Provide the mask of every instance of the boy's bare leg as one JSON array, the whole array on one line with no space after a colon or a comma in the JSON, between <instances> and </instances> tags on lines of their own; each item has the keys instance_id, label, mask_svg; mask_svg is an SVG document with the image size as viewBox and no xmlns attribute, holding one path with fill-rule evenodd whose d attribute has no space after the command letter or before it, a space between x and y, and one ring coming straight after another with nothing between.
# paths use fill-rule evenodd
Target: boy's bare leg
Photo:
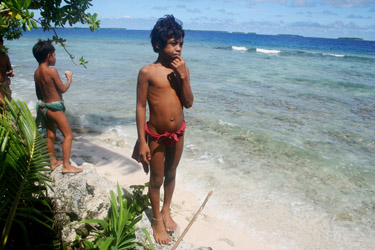
<instances>
[{"instance_id":1,"label":"boy's bare leg","mask_svg":"<svg viewBox=\"0 0 375 250\"><path fill-rule=\"evenodd\" d=\"M149 193L153 214L152 225L155 241L160 244L170 244L171 240L165 228L164 222L162 216L160 212L160 188L163 183L164 175L164 165L165 145L156 143L156 142L151 140L149 143L151 153L150 170L150 178Z\"/></svg>"},{"instance_id":2,"label":"boy's bare leg","mask_svg":"<svg viewBox=\"0 0 375 250\"><path fill-rule=\"evenodd\" d=\"M51 165L50 167L52 171L53 170L63 163L63 161L57 161L55 155L54 146L54 142L56 135L56 127L55 122L51 121L46 121L47 137L47 141L46 146L47 144L47 149L50 155L50 159Z\"/></svg>"},{"instance_id":3,"label":"boy's bare leg","mask_svg":"<svg viewBox=\"0 0 375 250\"><path fill-rule=\"evenodd\" d=\"M172 218L170 214L171 201L175 187L176 179L176 170L180 160L182 154L184 141L182 136L179 141L172 147L166 149L165 165L164 176L165 174L164 187L164 201L161 213L164 223L167 232L172 232L177 228L177 224Z\"/></svg>"},{"instance_id":4,"label":"boy's bare leg","mask_svg":"<svg viewBox=\"0 0 375 250\"><path fill-rule=\"evenodd\" d=\"M70 127L69 123L65 114L63 111L52 111L48 110L47 112L47 116L48 116L54 120L62 133L64 137L64 140L62 145L63 157L63 165L62 172L65 173L77 173L82 172L82 169L72 166L70 160L71 146L73 139L73 134Z\"/></svg>"}]
</instances>

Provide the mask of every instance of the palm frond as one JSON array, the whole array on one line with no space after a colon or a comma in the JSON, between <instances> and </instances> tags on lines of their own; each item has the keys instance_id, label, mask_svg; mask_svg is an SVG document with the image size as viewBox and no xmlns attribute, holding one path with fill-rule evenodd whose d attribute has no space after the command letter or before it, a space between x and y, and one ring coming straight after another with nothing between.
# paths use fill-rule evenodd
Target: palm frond
<instances>
[{"instance_id":1,"label":"palm frond","mask_svg":"<svg viewBox=\"0 0 375 250\"><path fill-rule=\"evenodd\" d=\"M48 177L44 172L49 170L45 167L49 165L49 156L45 145L45 140L39 133L30 111L25 103L18 100L10 102L6 100L7 109L0 114L0 196L0 211L1 219L5 220L5 225L1 235L0 249L4 248L12 225L17 216L22 217L26 215L28 219L44 224L48 219L33 206L38 203L45 205L45 202L41 202L40 198L45 196L46 188ZM48 205L46 208L50 209Z\"/></svg>"}]
</instances>

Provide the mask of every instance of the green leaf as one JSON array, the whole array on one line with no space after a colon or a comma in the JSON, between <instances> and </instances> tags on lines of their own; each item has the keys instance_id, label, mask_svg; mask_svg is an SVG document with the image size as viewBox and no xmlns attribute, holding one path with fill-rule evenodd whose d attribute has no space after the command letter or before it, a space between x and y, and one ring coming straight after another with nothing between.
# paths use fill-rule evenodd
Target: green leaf
<instances>
[{"instance_id":1,"label":"green leaf","mask_svg":"<svg viewBox=\"0 0 375 250\"><path fill-rule=\"evenodd\" d=\"M32 1L33 0L25 0L23 6L24 9L28 9Z\"/></svg>"},{"instance_id":2,"label":"green leaf","mask_svg":"<svg viewBox=\"0 0 375 250\"><path fill-rule=\"evenodd\" d=\"M148 232L145 228L142 228L141 230L146 236L148 242L151 249L152 250L154 250L154 248L152 240Z\"/></svg>"},{"instance_id":3,"label":"green leaf","mask_svg":"<svg viewBox=\"0 0 375 250\"><path fill-rule=\"evenodd\" d=\"M90 249L94 249L95 247L93 243L89 241L84 241L83 243L85 247L85 248Z\"/></svg>"},{"instance_id":4,"label":"green leaf","mask_svg":"<svg viewBox=\"0 0 375 250\"><path fill-rule=\"evenodd\" d=\"M89 219L91 220L86 220L76 223L77 224L83 224L92 223L96 223L100 225L104 228L108 227L109 225L109 223L108 222L104 220L94 219Z\"/></svg>"},{"instance_id":5,"label":"green leaf","mask_svg":"<svg viewBox=\"0 0 375 250\"><path fill-rule=\"evenodd\" d=\"M42 147L40 145L45 144L45 140L39 135L32 115L26 104L18 100L10 102L6 100L7 109L0 117L0 128L6 129L7 133L1 132L0 141L1 148L0 155L1 164L0 187L0 194L2 194L2 204L0 212L5 223L0 242L0 248L3 249L7 241L13 222L19 223L19 218L25 217L29 220L35 221L43 225L48 226L45 222L52 220L35 208L33 204L40 204L49 209L45 202L39 200L46 196L42 193L45 189L48 178L41 170L49 159L46 146Z\"/></svg>"},{"instance_id":6,"label":"green leaf","mask_svg":"<svg viewBox=\"0 0 375 250\"><path fill-rule=\"evenodd\" d=\"M109 247L111 244L115 239L114 237L108 237L100 248L100 250L105 250L109 249Z\"/></svg>"},{"instance_id":7,"label":"green leaf","mask_svg":"<svg viewBox=\"0 0 375 250\"><path fill-rule=\"evenodd\" d=\"M33 20L30 21L33 27L33 28L38 29L38 27L35 21Z\"/></svg>"}]
</instances>

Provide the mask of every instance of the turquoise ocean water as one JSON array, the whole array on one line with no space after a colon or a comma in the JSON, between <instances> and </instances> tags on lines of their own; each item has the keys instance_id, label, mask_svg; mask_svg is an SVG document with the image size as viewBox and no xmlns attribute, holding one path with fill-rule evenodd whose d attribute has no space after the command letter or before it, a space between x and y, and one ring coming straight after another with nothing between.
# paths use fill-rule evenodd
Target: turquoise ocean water
<instances>
[{"instance_id":1,"label":"turquoise ocean water","mask_svg":"<svg viewBox=\"0 0 375 250\"><path fill-rule=\"evenodd\" d=\"M191 83L195 97L193 108L184 111L187 124L184 154L178 170L178 181L183 183L200 197L205 197L208 191L214 190L214 195L208 204L222 216L255 236L265 240L276 249L373 249L375 240L375 42L286 36L187 31L184 44L183 54L191 73ZM157 56L153 51L149 39L149 31L140 31L103 29L94 33L81 29L59 30L59 34L68 40L68 49L77 56L83 56L89 61L88 68L75 67L61 47L57 47L57 67L62 77L65 70L72 70L74 82L64 97L72 127L105 138L112 136L126 140L127 146L125 150L130 151L136 139L135 114L135 94L138 71L142 66L153 62ZM30 51L38 38L47 38L52 36L41 31L27 33L19 40L6 42L16 75L12 82L13 97L23 100L33 109L36 101L33 79L33 73L37 64Z\"/></svg>"}]
</instances>

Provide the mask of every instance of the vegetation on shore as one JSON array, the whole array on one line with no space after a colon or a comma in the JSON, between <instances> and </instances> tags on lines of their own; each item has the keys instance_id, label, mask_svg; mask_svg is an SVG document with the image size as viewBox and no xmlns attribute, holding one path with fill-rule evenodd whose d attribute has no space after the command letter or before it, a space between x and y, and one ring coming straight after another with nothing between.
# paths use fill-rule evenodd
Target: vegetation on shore
<instances>
[{"instance_id":1,"label":"vegetation on shore","mask_svg":"<svg viewBox=\"0 0 375 250\"><path fill-rule=\"evenodd\" d=\"M91 250L98 249L103 250L110 249L112 250L133 248L138 246L142 246L146 248L154 249L152 241L148 233L145 229L141 229L146 236L150 245L149 246L141 242L137 242L135 234L136 229L135 225L141 220L143 211L147 208L150 203L147 195L143 195L143 190L145 186L135 186L134 197L123 198L121 189L117 183L117 199L113 191L110 191L111 208L106 219L104 220L95 219L79 222L79 224L89 224L92 229L94 239L89 241L90 236L80 240L78 238L73 245L73 249L81 249L82 245L86 249Z\"/></svg>"},{"instance_id":2,"label":"vegetation on shore","mask_svg":"<svg viewBox=\"0 0 375 250\"><path fill-rule=\"evenodd\" d=\"M7 106L7 110L0 109L0 160L1 164L0 171L0 222L2 233L0 245L0 249L4 249L12 229L14 222L22 234L14 235L19 238L28 239L27 223L35 223L52 230L51 225L53 221L52 217L50 216L51 208L46 200L47 194L47 187L49 179L46 173L49 165L49 155L46 146L46 141L38 131L31 113L25 102L17 101L19 102L5 100ZM25 244L29 244L26 239Z\"/></svg>"},{"instance_id":3,"label":"vegetation on shore","mask_svg":"<svg viewBox=\"0 0 375 250\"><path fill-rule=\"evenodd\" d=\"M337 39L348 40L359 40L364 41L364 39L363 38L351 37L340 37Z\"/></svg>"},{"instance_id":4,"label":"vegetation on shore","mask_svg":"<svg viewBox=\"0 0 375 250\"><path fill-rule=\"evenodd\" d=\"M94 242L86 239L78 240L70 246L62 245L57 232L54 231L53 208L47 194L50 180L48 176L50 162L45 139L38 131L32 115L26 104L21 101L11 101L6 100L7 110L0 109L0 228L2 232L0 249L69 249L99 249L103 250L110 249L125 249L140 246L149 247L143 243L135 242L135 225L141 218L141 213L150 205L148 196L143 193L145 185L132 186L134 196L123 199L120 187L117 188L118 197L111 190L111 207L106 220L97 220L85 221L80 223L97 223L101 226L94 228ZM150 249L154 249L148 233L144 230L150 244Z\"/></svg>"}]
</instances>

